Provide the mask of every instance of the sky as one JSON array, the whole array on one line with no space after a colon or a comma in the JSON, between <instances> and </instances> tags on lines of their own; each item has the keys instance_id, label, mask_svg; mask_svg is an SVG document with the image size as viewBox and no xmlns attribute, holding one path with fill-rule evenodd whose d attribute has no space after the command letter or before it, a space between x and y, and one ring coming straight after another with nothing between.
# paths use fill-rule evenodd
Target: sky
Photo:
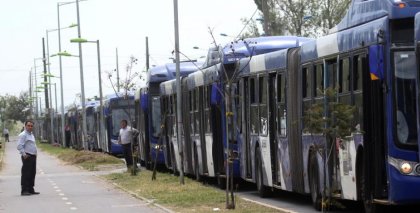
<instances>
[{"instance_id":1,"label":"sky","mask_svg":"<svg viewBox=\"0 0 420 213\"><path fill-rule=\"evenodd\" d=\"M81 37L90 41L100 40L101 78L104 95L114 93L107 73L117 69L117 60L120 79L125 79L127 66L131 56L137 58L138 62L133 67L132 72L140 72L146 69L146 36L149 44L149 62L150 66L163 64L172 62L171 57L176 57L171 53L175 48L174 17L174 9L173 0L88 0L79 2L80 25ZM39 74L44 70L42 62L43 52L42 40L44 37L45 49L51 55L59 52L57 8L60 12L60 27L65 28L73 24L77 24L77 11L75 3L57 6L58 0L13 0L4 2L0 8L0 95L12 95L19 96L22 92L29 91L29 80L30 72L35 78L35 69L38 86L43 80ZM178 0L179 43L182 61L186 59L183 55L191 59L203 60L200 56L205 56L208 48L214 44L213 39L209 31L213 32L215 43L223 45L233 40L244 28L241 18L257 18L256 6L253 0ZM81 85L78 43L70 43L70 39L77 38L79 31L75 28L60 29L61 35L61 50L68 52L76 57L62 57L62 70L64 106L80 101ZM99 96L97 43L84 43L82 46L83 74L85 98ZM58 108L61 107L59 57L50 57L50 73L58 77L50 79L52 83L56 83L57 90ZM145 80L138 80L137 87L145 86ZM55 103L55 94L53 85L53 107ZM44 100L43 93L37 93ZM221 32L230 36L220 36ZM116 73L113 77L114 85ZM116 56L118 50L118 60Z\"/></svg>"}]
</instances>

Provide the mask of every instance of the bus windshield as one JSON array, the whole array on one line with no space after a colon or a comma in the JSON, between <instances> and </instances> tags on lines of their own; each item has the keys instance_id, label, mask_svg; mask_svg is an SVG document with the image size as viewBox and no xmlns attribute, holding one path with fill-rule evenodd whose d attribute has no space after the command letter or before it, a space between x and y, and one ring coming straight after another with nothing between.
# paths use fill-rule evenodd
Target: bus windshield
<instances>
[{"instance_id":1,"label":"bus windshield","mask_svg":"<svg viewBox=\"0 0 420 213\"><path fill-rule=\"evenodd\" d=\"M414 51L399 51L394 53L394 80L395 102L397 134L398 143L405 145L417 145L417 124L416 120L417 116L416 107L416 76L415 55Z\"/></svg>"},{"instance_id":2,"label":"bus windshield","mask_svg":"<svg viewBox=\"0 0 420 213\"><path fill-rule=\"evenodd\" d=\"M132 120L134 117L134 109L122 108L114 108L116 109L112 109L112 115L113 135L119 135L120 125L121 120L127 120L129 125L133 126L132 125L130 122L130 118L131 117ZM129 114L127 113L131 113L129 118Z\"/></svg>"}]
</instances>

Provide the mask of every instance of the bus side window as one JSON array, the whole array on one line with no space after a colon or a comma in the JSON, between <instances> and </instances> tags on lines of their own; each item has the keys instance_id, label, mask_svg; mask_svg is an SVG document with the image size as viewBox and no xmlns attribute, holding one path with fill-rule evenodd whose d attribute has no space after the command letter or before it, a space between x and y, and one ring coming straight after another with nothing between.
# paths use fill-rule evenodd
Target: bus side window
<instances>
[{"instance_id":1,"label":"bus side window","mask_svg":"<svg viewBox=\"0 0 420 213\"><path fill-rule=\"evenodd\" d=\"M305 66L304 68L303 66L302 72L303 76L302 77L302 89L303 95L302 93L303 111L303 117L306 111L307 112L310 108L312 104L312 98L314 90L314 83L313 85L314 80L313 79L311 66ZM303 126L303 129L305 129L305 126ZM305 125L304 122L303 125Z\"/></svg>"},{"instance_id":2,"label":"bus side window","mask_svg":"<svg viewBox=\"0 0 420 213\"><path fill-rule=\"evenodd\" d=\"M314 77L315 83L314 81L315 88L316 92L315 90L316 97L324 96L323 95L322 91L324 88L324 69L323 64L317 64L315 70L314 69L315 79Z\"/></svg>"},{"instance_id":3,"label":"bus side window","mask_svg":"<svg viewBox=\"0 0 420 213\"><path fill-rule=\"evenodd\" d=\"M363 90L362 86L363 78L362 80L363 75L362 75L364 67L366 67L366 55L357 55L353 57L352 76L352 85L354 105L356 107L353 126L357 132L362 131L363 131L363 96L362 92ZM369 70L365 70L366 72Z\"/></svg>"},{"instance_id":4,"label":"bus side window","mask_svg":"<svg viewBox=\"0 0 420 213\"><path fill-rule=\"evenodd\" d=\"M263 135L266 135L268 132L268 122L267 97L267 83L268 79L267 76L263 76L259 77L259 112L260 124L260 128L259 133Z\"/></svg>"},{"instance_id":5,"label":"bus side window","mask_svg":"<svg viewBox=\"0 0 420 213\"><path fill-rule=\"evenodd\" d=\"M277 108L278 106L277 113L278 118L277 120L279 121L279 125L277 125L279 129L278 130L281 136L286 136L287 134L286 127L287 121L286 123L286 118L285 99L285 79L283 74L278 74L277 77L277 96L278 94L277 101Z\"/></svg>"},{"instance_id":6,"label":"bus side window","mask_svg":"<svg viewBox=\"0 0 420 213\"><path fill-rule=\"evenodd\" d=\"M250 85L249 89L250 101L251 106L250 107L250 118L251 122L250 129L251 134L258 134L259 126L258 122L259 124L258 106L256 94L258 94L256 83L257 83L255 78L249 78Z\"/></svg>"},{"instance_id":7,"label":"bus side window","mask_svg":"<svg viewBox=\"0 0 420 213\"><path fill-rule=\"evenodd\" d=\"M339 102L343 104L350 105L351 105L350 83L350 62L349 58L344 58L340 60L339 65L340 69L338 71L338 92Z\"/></svg>"}]
</instances>

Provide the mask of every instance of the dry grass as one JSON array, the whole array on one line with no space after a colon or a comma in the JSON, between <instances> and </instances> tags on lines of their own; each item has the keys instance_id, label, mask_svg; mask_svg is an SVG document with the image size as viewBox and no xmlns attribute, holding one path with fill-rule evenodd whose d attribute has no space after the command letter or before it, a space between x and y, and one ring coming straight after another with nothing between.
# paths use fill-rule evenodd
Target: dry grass
<instances>
[{"instance_id":1,"label":"dry grass","mask_svg":"<svg viewBox=\"0 0 420 213\"><path fill-rule=\"evenodd\" d=\"M78 151L73 149L58 147L60 146L54 146L50 144L38 143L37 146L44 151L56 156L60 159L70 164L77 165L91 171L96 170L100 167L104 165L124 165L123 161L116 157L103 153L99 152L85 151L86 150Z\"/></svg>"},{"instance_id":2,"label":"dry grass","mask_svg":"<svg viewBox=\"0 0 420 213\"><path fill-rule=\"evenodd\" d=\"M164 206L176 212L239 212L243 213L266 212L280 212L276 209L270 208L243 200L238 197L235 198L236 202L236 209L226 209L226 196L225 191L220 190L211 186L205 185L189 178L185 177L185 184L181 185L178 177L165 173L157 173L157 180L152 180L152 171L143 170L138 173L138 176L133 176L128 173L118 174L112 174L105 176L106 179L114 183L123 189L128 190L133 194Z\"/></svg>"},{"instance_id":3,"label":"dry grass","mask_svg":"<svg viewBox=\"0 0 420 213\"><path fill-rule=\"evenodd\" d=\"M175 212L184 212L188 213L193 212L207 213L214 212L231 212L250 213L259 212L263 213L280 212L276 209L270 208L240 199L239 197L235 196L236 204L236 209L226 209L226 192L185 177L185 184L181 185L179 181L179 177L166 173L157 173L157 180L152 180L152 172L147 170L141 170L138 174L134 176L129 173L114 173L109 175L103 176L103 178L125 190L138 197L163 206ZM40 144L38 145L42 150L54 155L62 160L71 164L78 165L89 170L94 170L107 165L123 164L121 160L115 157L101 153L85 151L78 151L71 149L58 147L47 144Z\"/></svg>"}]
</instances>

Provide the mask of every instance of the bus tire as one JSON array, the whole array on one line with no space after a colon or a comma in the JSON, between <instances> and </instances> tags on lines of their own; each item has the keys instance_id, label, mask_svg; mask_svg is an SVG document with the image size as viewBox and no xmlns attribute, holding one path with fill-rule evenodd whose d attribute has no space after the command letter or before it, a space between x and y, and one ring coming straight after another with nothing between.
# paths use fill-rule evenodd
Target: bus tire
<instances>
[{"instance_id":1,"label":"bus tire","mask_svg":"<svg viewBox=\"0 0 420 213\"><path fill-rule=\"evenodd\" d=\"M269 197L271 193L267 186L264 186L263 179L262 159L262 158L259 146L258 148L257 146L256 153L256 159L255 163L256 171L255 176L256 180L257 190L261 198L262 197Z\"/></svg>"},{"instance_id":2,"label":"bus tire","mask_svg":"<svg viewBox=\"0 0 420 213\"><path fill-rule=\"evenodd\" d=\"M309 171L309 177L310 193L313 206L317 211L321 211L322 207L322 197L320 189L319 180L319 167L315 151L310 154Z\"/></svg>"}]
</instances>

